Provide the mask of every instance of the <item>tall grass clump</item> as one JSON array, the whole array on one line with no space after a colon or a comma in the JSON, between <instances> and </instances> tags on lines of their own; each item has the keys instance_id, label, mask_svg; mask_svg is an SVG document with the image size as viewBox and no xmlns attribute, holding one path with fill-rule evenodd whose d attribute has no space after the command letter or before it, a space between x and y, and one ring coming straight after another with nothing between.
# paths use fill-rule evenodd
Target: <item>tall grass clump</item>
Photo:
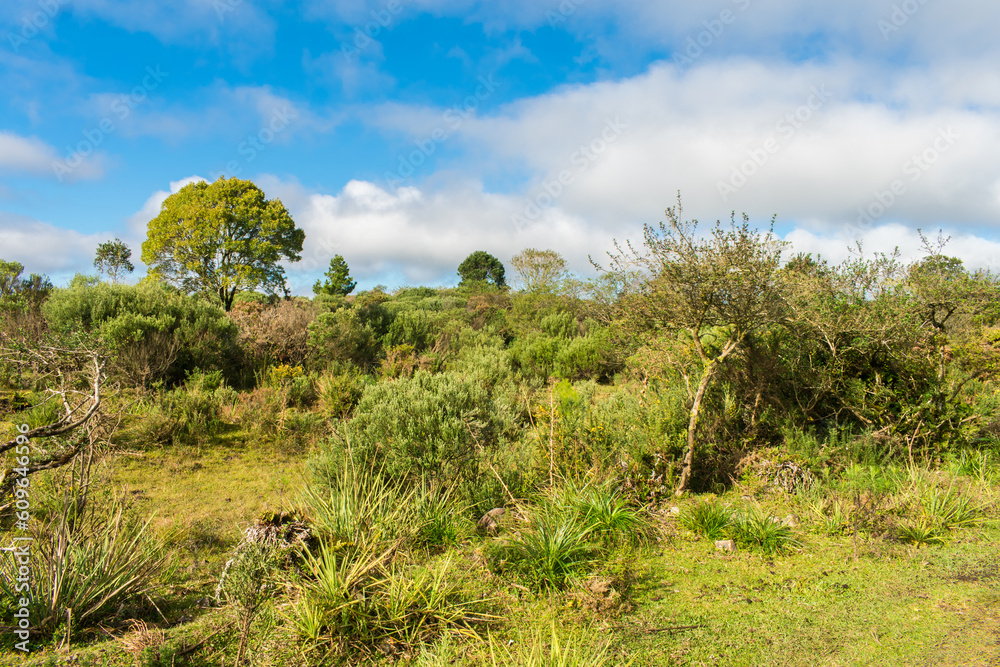
<instances>
[{"instance_id":1,"label":"tall grass clump","mask_svg":"<svg viewBox=\"0 0 1000 667\"><path fill-rule=\"evenodd\" d=\"M727 535L733 521L733 514L731 510L723 505L716 499L699 501L685 509L680 515L680 521L690 531L703 536L711 540L721 539Z\"/></svg>"},{"instance_id":2,"label":"tall grass clump","mask_svg":"<svg viewBox=\"0 0 1000 667\"><path fill-rule=\"evenodd\" d=\"M623 496L608 485L588 485L576 491L572 504L584 525L588 527L591 537L606 545L629 545L636 546L648 543L655 535L655 529L646 513L630 504Z\"/></svg>"},{"instance_id":3,"label":"tall grass clump","mask_svg":"<svg viewBox=\"0 0 1000 667\"><path fill-rule=\"evenodd\" d=\"M382 545L410 537L414 530L414 490L405 488L401 483L389 479L379 470L357 464L350 453L344 453L339 461L327 459L316 462L313 468L314 483L308 485L304 493L304 500L316 529L330 540L362 547L370 545Z\"/></svg>"},{"instance_id":4,"label":"tall grass clump","mask_svg":"<svg viewBox=\"0 0 1000 667\"><path fill-rule=\"evenodd\" d=\"M973 497L961 495L953 486L947 489L931 488L922 494L917 516L910 521L902 523L898 530L898 537L901 541L918 545L931 545L944 543L949 532L958 529L977 525L982 522L987 507L979 505Z\"/></svg>"},{"instance_id":5,"label":"tall grass clump","mask_svg":"<svg viewBox=\"0 0 1000 667\"><path fill-rule=\"evenodd\" d=\"M149 592L164 563L162 546L149 537L148 522L141 522L132 516L122 501L116 500L109 507L97 509L80 500L80 495L68 493L47 525L36 529L32 537L32 581L30 615L35 633L49 635L63 623L67 623L67 634L78 628L90 628L116 615L123 606ZM7 600L23 598L24 593L16 592L18 567L13 553L5 550L0 557L3 576L0 580L0 591Z\"/></svg>"},{"instance_id":6,"label":"tall grass clump","mask_svg":"<svg viewBox=\"0 0 1000 667\"><path fill-rule=\"evenodd\" d=\"M523 576L539 589L561 589L593 562L597 550L591 540L592 529L573 513L554 510L550 508L538 512L533 518L531 526L522 531L495 552L494 557L499 561L501 569L506 565Z\"/></svg>"},{"instance_id":7,"label":"tall grass clump","mask_svg":"<svg viewBox=\"0 0 1000 667\"><path fill-rule=\"evenodd\" d=\"M789 526L783 524L780 520L765 513L755 506L733 514L729 535L741 546L765 554L775 554L800 548L803 546Z\"/></svg>"},{"instance_id":8,"label":"tall grass clump","mask_svg":"<svg viewBox=\"0 0 1000 667\"><path fill-rule=\"evenodd\" d=\"M429 549L437 549L459 544L464 538L472 533L473 526L467 517L468 505L456 499L455 487L442 488L425 482L415 491L413 505L414 516L413 523L416 532L414 540L417 546Z\"/></svg>"},{"instance_id":9,"label":"tall grass clump","mask_svg":"<svg viewBox=\"0 0 1000 667\"><path fill-rule=\"evenodd\" d=\"M493 547L491 555L495 570L516 572L535 588L541 590L563 589L570 583L592 572L604 556L614 549L638 547L653 539L655 530L649 518L632 506L618 493L609 486L578 485L567 481L561 486L551 490L537 503L520 507L516 512L527 518L526 525L511 538Z\"/></svg>"},{"instance_id":10,"label":"tall grass clump","mask_svg":"<svg viewBox=\"0 0 1000 667\"><path fill-rule=\"evenodd\" d=\"M489 645L491 665L510 667L605 667L630 665L632 661L622 662L620 658L611 654L607 642L595 647L583 642L582 633L561 635L553 622L550 634L537 630L513 643L502 643L491 636Z\"/></svg>"},{"instance_id":11,"label":"tall grass clump","mask_svg":"<svg viewBox=\"0 0 1000 667\"><path fill-rule=\"evenodd\" d=\"M494 619L480 610L486 601L469 595L456 582L451 561L446 559L428 567L408 567L397 561L397 544L349 549L338 543L323 543L314 553L306 552L304 577L299 599L290 612L290 624L309 653L314 653L322 646L330 646L329 653L341 655L351 653L372 654L376 648L394 647L400 651L431 640L445 630L457 628L471 633L474 626Z\"/></svg>"}]
</instances>

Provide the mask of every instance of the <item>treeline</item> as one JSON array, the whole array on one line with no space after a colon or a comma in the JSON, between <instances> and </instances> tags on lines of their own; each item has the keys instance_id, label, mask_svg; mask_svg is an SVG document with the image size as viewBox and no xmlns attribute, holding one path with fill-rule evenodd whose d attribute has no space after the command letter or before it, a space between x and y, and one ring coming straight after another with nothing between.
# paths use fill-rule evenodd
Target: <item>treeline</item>
<instances>
[{"instance_id":1,"label":"treeline","mask_svg":"<svg viewBox=\"0 0 1000 667\"><path fill-rule=\"evenodd\" d=\"M80 278L67 288L55 289L40 275L22 281L8 262L2 297L6 339L76 336L103 350L112 384L148 392L184 390L185 383L211 374L232 391L252 392L269 386L286 391L296 407L348 419L362 402L356 425L375 448L402 448L378 456L421 473L441 471L445 461L469 459L521 438L538 420L579 421L574 465L609 469L616 458L638 468L667 464L674 482L687 463L699 486L726 479L733 459L753 448L780 443L790 431L804 431L821 440L846 430L868 434L873 446L887 455L931 456L947 448L982 444L995 436L996 420L977 402L976 389L997 370L1000 340L997 281L990 274L966 272L959 260L931 251L926 258L906 267L893 257L856 258L837 267L801 254L779 262L780 248L767 234L734 224L701 241L679 225L651 231L641 257L646 271L610 269L589 284L569 277L557 252L528 249L512 260L521 290L507 288L501 262L482 252L492 271L451 289L403 288L391 293L379 288L349 296L318 283L315 298L278 298L251 292L238 293L228 313L219 302L150 280L130 286ZM582 431L596 427L594 413L618 405L620 422L608 416L608 429L643 430L641 447L620 433L598 444ZM539 393L559 380L568 383L554 393L553 409L580 412L576 416L536 414ZM570 407L582 395L600 395L604 406ZM672 256L657 240L680 244ZM425 418L444 431L431 436Z\"/></svg>"}]
</instances>

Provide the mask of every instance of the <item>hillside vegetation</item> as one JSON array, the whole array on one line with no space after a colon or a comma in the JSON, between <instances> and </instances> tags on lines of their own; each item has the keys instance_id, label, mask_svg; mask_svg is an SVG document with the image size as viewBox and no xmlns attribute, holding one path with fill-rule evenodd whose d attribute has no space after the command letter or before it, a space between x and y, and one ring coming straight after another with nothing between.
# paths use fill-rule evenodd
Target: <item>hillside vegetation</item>
<instances>
[{"instance_id":1,"label":"hillside vegetation","mask_svg":"<svg viewBox=\"0 0 1000 667\"><path fill-rule=\"evenodd\" d=\"M997 499L1000 487L1000 285L992 274L968 271L934 242L917 263L861 254L839 266L791 252L771 235L734 220L702 234L671 209L664 225L647 228L643 245L619 247L593 281L576 280L555 251L525 251L505 267L489 255L470 257L460 287L354 290L340 256L314 298L270 296L253 292L191 293L152 278L133 286L82 278L60 289L5 262L0 301L0 441L4 446L2 541L6 545L31 537L28 593L17 589L19 563L14 551L2 552L2 653L10 664L175 665L854 665L1000 665L1000 561ZM16 612L30 614L30 655L19 650Z\"/></svg>"}]
</instances>

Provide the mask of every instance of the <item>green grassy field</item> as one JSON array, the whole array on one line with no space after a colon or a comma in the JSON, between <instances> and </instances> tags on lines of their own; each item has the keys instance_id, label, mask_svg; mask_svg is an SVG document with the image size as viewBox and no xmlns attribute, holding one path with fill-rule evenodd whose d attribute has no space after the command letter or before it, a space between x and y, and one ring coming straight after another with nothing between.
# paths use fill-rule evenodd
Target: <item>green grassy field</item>
<instances>
[{"instance_id":1,"label":"green grassy field","mask_svg":"<svg viewBox=\"0 0 1000 667\"><path fill-rule=\"evenodd\" d=\"M363 662L422 665L538 664L585 665L1000 665L1000 531L995 524L997 488L992 478L903 469L868 471L868 490L860 491L854 469L854 486L834 480L809 492L788 494L753 478L735 486L717 500L732 509L759 507L764 514L791 518L800 547L773 554L740 548L735 554L717 550L711 540L694 533L679 519L705 498L679 499L680 517L664 505L651 516L657 528L655 539L644 547L615 551L564 590L533 592L517 577L499 573L489 565L489 547L522 529L513 519L494 537L466 533L460 543L427 558L429 563L451 560L456 586L485 603L496 620L475 626L472 634L445 634L430 645L373 651ZM261 512L293 509L300 499L306 452L290 452L276 445L242 446L234 437L207 447L168 447L117 456L101 464L97 477L125 493L170 551L169 565L145 615L153 634L143 640L132 627L112 627L80 634L70 649L56 640L28 659L8 657L5 664L54 665L62 664L143 665L128 649L138 641L197 647L174 664L232 665L236 637L230 608L207 605L226 560L242 531ZM860 497L876 486L885 494L884 512L891 514L930 489L959 489L976 503L976 519L946 531L941 542L919 546L877 535L878 517L868 517L868 532L834 520L830 499ZM254 665L312 664L319 654L301 655L287 623L291 600L276 593L271 625L261 630L255 644ZM528 655L538 646L549 652L558 643L563 657Z\"/></svg>"}]
</instances>

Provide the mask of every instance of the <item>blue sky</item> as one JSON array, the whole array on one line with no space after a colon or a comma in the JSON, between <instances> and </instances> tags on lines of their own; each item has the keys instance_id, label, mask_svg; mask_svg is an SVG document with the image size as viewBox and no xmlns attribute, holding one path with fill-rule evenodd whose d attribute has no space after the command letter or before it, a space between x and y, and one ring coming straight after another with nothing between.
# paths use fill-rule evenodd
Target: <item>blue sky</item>
<instances>
[{"instance_id":1,"label":"blue sky","mask_svg":"<svg viewBox=\"0 0 1000 667\"><path fill-rule=\"evenodd\" d=\"M271 197L280 197L307 235L302 262L288 268L292 289L304 295L335 252L344 255L360 285L454 285L456 265L473 250L485 249L505 261L524 247L555 248L583 275L591 275L587 255L600 256L615 239L640 238L642 223L656 223L681 191L687 215L707 222L745 211L762 226L777 215L777 231L797 249L840 260L857 239L869 250L899 249L908 259L919 254L918 228L952 236L948 250L976 268L1000 269L1000 50L995 35L1000 5L972 0L844 0L838 3L762 0L669 1L555 0L484 2L473 0L179 0L170 4L124 0L6 0L0 8L0 81L6 102L0 109L0 256L65 283L75 272L90 272L95 245L116 236L129 243L137 260L146 227L165 197L194 179L233 175L254 180Z\"/></svg>"}]
</instances>

